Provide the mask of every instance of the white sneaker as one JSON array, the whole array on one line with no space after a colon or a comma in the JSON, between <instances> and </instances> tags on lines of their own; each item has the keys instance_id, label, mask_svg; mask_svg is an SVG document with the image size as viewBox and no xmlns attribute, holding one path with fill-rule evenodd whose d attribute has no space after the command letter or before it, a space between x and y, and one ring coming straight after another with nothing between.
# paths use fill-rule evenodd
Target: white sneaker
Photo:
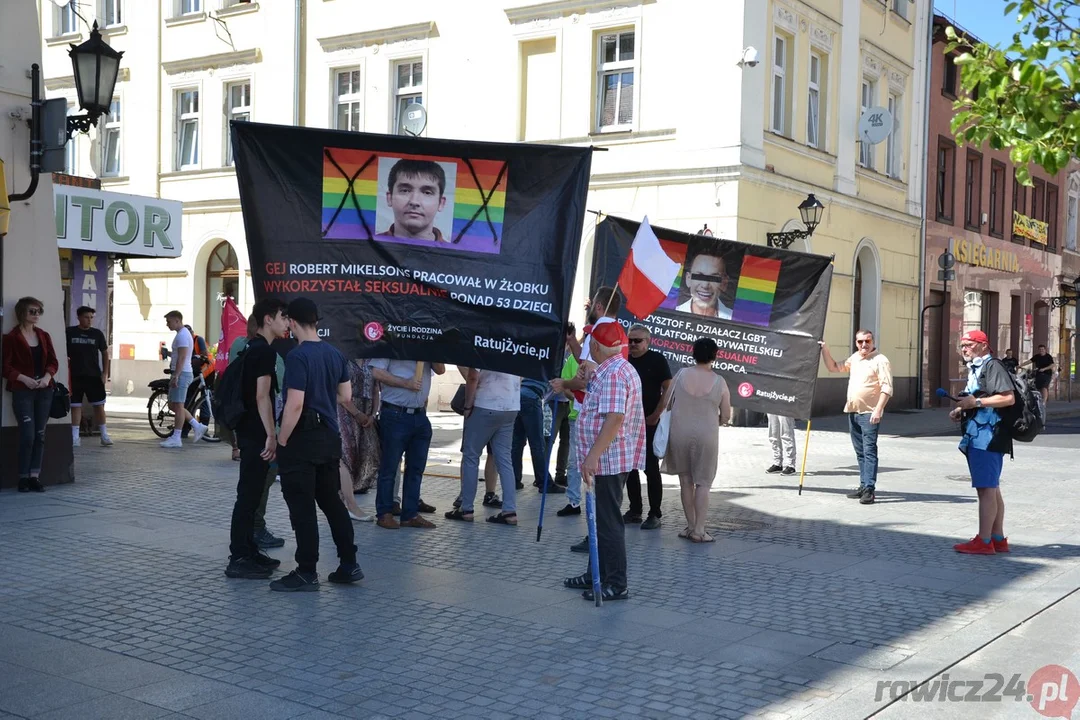
<instances>
[{"instance_id":1,"label":"white sneaker","mask_svg":"<svg viewBox=\"0 0 1080 720\"><path fill-rule=\"evenodd\" d=\"M183 445L179 437L171 436L169 438L159 443L160 447L165 448L182 448Z\"/></svg>"},{"instance_id":2,"label":"white sneaker","mask_svg":"<svg viewBox=\"0 0 1080 720\"><path fill-rule=\"evenodd\" d=\"M359 522L375 522L375 517L371 514L367 514L357 515L350 510L348 512L352 520Z\"/></svg>"},{"instance_id":3,"label":"white sneaker","mask_svg":"<svg viewBox=\"0 0 1080 720\"><path fill-rule=\"evenodd\" d=\"M81 447L81 437L73 434L72 441L72 447Z\"/></svg>"},{"instance_id":4,"label":"white sneaker","mask_svg":"<svg viewBox=\"0 0 1080 720\"><path fill-rule=\"evenodd\" d=\"M100 437L100 442L102 446L108 447L113 445L113 442L110 437L106 434L102 434Z\"/></svg>"},{"instance_id":5,"label":"white sneaker","mask_svg":"<svg viewBox=\"0 0 1080 720\"><path fill-rule=\"evenodd\" d=\"M201 440L208 430L208 425L199 424L192 422L193 430L193 441L195 445Z\"/></svg>"}]
</instances>

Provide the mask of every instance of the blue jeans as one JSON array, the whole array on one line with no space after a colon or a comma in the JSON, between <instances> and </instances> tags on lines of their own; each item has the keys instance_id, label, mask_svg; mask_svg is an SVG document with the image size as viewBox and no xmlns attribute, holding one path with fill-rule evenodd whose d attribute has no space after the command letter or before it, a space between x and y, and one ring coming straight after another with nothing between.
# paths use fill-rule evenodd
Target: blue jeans
<instances>
[{"instance_id":1,"label":"blue jeans","mask_svg":"<svg viewBox=\"0 0 1080 720\"><path fill-rule=\"evenodd\" d=\"M46 425L49 419L54 391L53 386L44 389L28 390L12 390L12 409L19 426L18 461L18 470L19 478L39 477L42 465Z\"/></svg>"},{"instance_id":2,"label":"blue jeans","mask_svg":"<svg viewBox=\"0 0 1080 720\"><path fill-rule=\"evenodd\" d=\"M403 478L401 522L417 517L423 475L426 465L428 452L432 435L432 428L425 412L409 414L398 408L383 404L380 417L381 457L377 483L376 512L379 516L392 512L395 475L404 455L405 467Z\"/></svg>"},{"instance_id":3,"label":"blue jeans","mask_svg":"<svg viewBox=\"0 0 1080 720\"><path fill-rule=\"evenodd\" d=\"M574 506L580 506L582 501L581 488L581 478L576 435L576 420L567 420L569 428L569 450L566 468L567 487L566 492L568 503Z\"/></svg>"},{"instance_id":4,"label":"blue jeans","mask_svg":"<svg viewBox=\"0 0 1080 720\"><path fill-rule=\"evenodd\" d=\"M878 470L878 455L877 440L881 423L875 424L870 423L871 414L849 413L849 432L858 462L860 470L860 487L875 487Z\"/></svg>"},{"instance_id":5,"label":"blue jeans","mask_svg":"<svg viewBox=\"0 0 1080 720\"><path fill-rule=\"evenodd\" d=\"M543 409L541 399L534 396L527 396L523 394L520 401L520 407L513 434L512 454L514 477L517 483L522 482L523 468L523 451L527 440L529 446L534 472L534 481L542 485L547 469L547 447L544 441L544 430Z\"/></svg>"},{"instance_id":6,"label":"blue jeans","mask_svg":"<svg viewBox=\"0 0 1080 720\"><path fill-rule=\"evenodd\" d=\"M464 422L463 451L461 471L462 512L473 512L478 480L480 454L489 443L498 471L503 493L502 511L507 514L516 512L516 490L511 460L511 445L517 413L513 411L497 411L476 407Z\"/></svg>"}]
</instances>

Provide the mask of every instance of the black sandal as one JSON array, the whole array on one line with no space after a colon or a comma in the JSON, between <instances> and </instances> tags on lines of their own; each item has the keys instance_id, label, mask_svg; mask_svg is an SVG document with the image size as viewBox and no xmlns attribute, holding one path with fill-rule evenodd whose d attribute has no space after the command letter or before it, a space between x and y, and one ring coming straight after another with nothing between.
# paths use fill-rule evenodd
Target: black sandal
<instances>
[{"instance_id":1,"label":"black sandal","mask_svg":"<svg viewBox=\"0 0 1080 720\"><path fill-rule=\"evenodd\" d=\"M474 522L473 512L464 512L459 508L444 513L444 517L447 519L468 522Z\"/></svg>"},{"instance_id":2,"label":"black sandal","mask_svg":"<svg viewBox=\"0 0 1080 720\"><path fill-rule=\"evenodd\" d=\"M517 514L516 512L510 513L503 513L501 512L496 515L488 517L486 521L489 523L516 526ZM508 522L512 519L515 522Z\"/></svg>"},{"instance_id":3,"label":"black sandal","mask_svg":"<svg viewBox=\"0 0 1080 720\"><path fill-rule=\"evenodd\" d=\"M618 589L610 585L601 585L601 597L602 601L607 602L621 600L627 600L630 596L626 588ZM590 588L585 590L582 594L583 599L590 601L594 601L594 594L590 583Z\"/></svg>"},{"instance_id":4,"label":"black sandal","mask_svg":"<svg viewBox=\"0 0 1080 720\"><path fill-rule=\"evenodd\" d=\"M592 587L592 578L590 573L583 573L583 575L566 578L563 582L564 587L572 589L588 589Z\"/></svg>"}]
</instances>

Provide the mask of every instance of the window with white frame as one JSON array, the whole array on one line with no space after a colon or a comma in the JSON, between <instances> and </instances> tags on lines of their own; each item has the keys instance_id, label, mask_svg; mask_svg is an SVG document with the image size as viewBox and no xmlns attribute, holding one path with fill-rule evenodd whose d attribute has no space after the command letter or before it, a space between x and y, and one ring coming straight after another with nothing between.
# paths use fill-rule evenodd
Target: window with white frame
<instances>
[{"instance_id":1,"label":"window with white frame","mask_svg":"<svg viewBox=\"0 0 1080 720\"><path fill-rule=\"evenodd\" d=\"M64 173L70 175L77 175L77 167L78 143L81 133L77 133L69 139L65 145L64 166ZM73 104L69 103L67 107L67 116L77 115L77 109Z\"/></svg>"},{"instance_id":2,"label":"window with white frame","mask_svg":"<svg viewBox=\"0 0 1080 720\"><path fill-rule=\"evenodd\" d=\"M888 110L893 119L893 128L886 141L886 174L893 178L900 178L902 165L902 138L901 117L902 107L901 98L896 94L890 93L888 100Z\"/></svg>"},{"instance_id":3,"label":"window with white frame","mask_svg":"<svg viewBox=\"0 0 1080 720\"><path fill-rule=\"evenodd\" d=\"M793 43L787 36L777 34L774 38L772 60L771 131L791 137L791 95L790 86L793 76L791 64L792 60L791 54Z\"/></svg>"},{"instance_id":4,"label":"window with white frame","mask_svg":"<svg viewBox=\"0 0 1080 720\"><path fill-rule=\"evenodd\" d=\"M203 11L203 0L177 0L177 14L182 15L195 14Z\"/></svg>"},{"instance_id":5,"label":"window with white frame","mask_svg":"<svg viewBox=\"0 0 1080 720\"><path fill-rule=\"evenodd\" d=\"M634 110L635 78L637 62L635 30L629 30L601 33L598 38L597 75L597 104L596 127L597 131L632 130L634 120Z\"/></svg>"},{"instance_id":6,"label":"window with white frame","mask_svg":"<svg viewBox=\"0 0 1080 720\"><path fill-rule=\"evenodd\" d=\"M361 128L362 100L361 74L359 68L345 68L334 72L335 114L334 129L358 132Z\"/></svg>"},{"instance_id":7,"label":"window with white frame","mask_svg":"<svg viewBox=\"0 0 1080 720\"><path fill-rule=\"evenodd\" d=\"M870 108L874 106L876 95L876 82L868 78L864 78L862 83L861 96L861 111L863 115ZM860 140L860 151L859 164L864 167L870 169L874 169L875 165L874 145Z\"/></svg>"},{"instance_id":8,"label":"window with white frame","mask_svg":"<svg viewBox=\"0 0 1080 720\"><path fill-rule=\"evenodd\" d=\"M424 71L422 59L410 59L397 62L394 66L394 85L395 89L392 133L405 134L401 127L401 122L409 105L414 104L423 105L424 83ZM356 94L359 94L359 74L357 74Z\"/></svg>"},{"instance_id":9,"label":"window with white frame","mask_svg":"<svg viewBox=\"0 0 1080 720\"><path fill-rule=\"evenodd\" d=\"M121 175L122 166L121 143L121 104L119 98L114 98L111 103L109 113L104 119L104 125L101 135L101 150L102 154L101 173L102 177L116 177Z\"/></svg>"},{"instance_id":10,"label":"window with white frame","mask_svg":"<svg viewBox=\"0 0 1080 720\"><path fill-rule=\"evenodd\" d=\"M808 80L808 103L807 116L806 141L809 146L824 149L824 133L822 121L824 116L822 105L824 101L824 95L823 91L826 69L825 56L815 51L810 53L810 62Z\"/></svg>"},{"instance_id":11,"label":"window with white frame","mask_svg":"<svg viewBox=\"0 0 1080 720\"><path fill-rule=\"evenodd\" d=\"M100 6L98 16L101 25L106 27L122 25L123 21L121 4L123 0L100 0Z\"/></svg>"},{"instance_id":12,"label":"window with white frame","mask_svg":"<svg viewBox=\"0 0 1080 720\"><path fill-rule=\"evenodd\" d=\"M176 91L176 151L175 170L198 168L199 163L200 120L199 107L199 92L196 88Z\"/></svg>"},{"instance_id":13,"label":"window with white frame","mask_svg":"<svg viewBox=\"0 0 1080 720\"><path fill-rule=\"evenodd\" d=\"M60 36L78 32L78 17L76 13L76 0L70 0L67 4L61 7L54 7L54 36Z\"/></svg>"},{"instance_id":14,"label":"window with white frame","mask_svg":"<svg viewBox=\"0 0 1080 720\"><path fill-rule=\"evenodd\" d=\"M231 83L226 86L226 105L227 111L225 133L225 146L226 150L225 165L230 166L234 165L232 138L230 122L234 120L239 121L249 121L251 117L251 80L245 80Z\"/></svg>"},{"instance_id":15,"label":"window with white frame","mask_svg":"<svg viewBox=\"0 0 1080 720\"><path fill-rule=\"evenodd\" d=\"M893 11L902 18L907 19L908 17L908 5L911 0L892 0Z\"/></svg>"}]
</instances>

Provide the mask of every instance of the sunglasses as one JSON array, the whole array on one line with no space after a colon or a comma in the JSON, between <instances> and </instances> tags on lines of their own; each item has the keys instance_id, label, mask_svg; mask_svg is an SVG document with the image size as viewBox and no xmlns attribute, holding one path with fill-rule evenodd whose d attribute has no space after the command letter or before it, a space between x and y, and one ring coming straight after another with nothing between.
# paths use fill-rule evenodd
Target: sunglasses
<instances>
[{"instance_id":1,"label":"sunglasses","mask_svg":"<svg viewBox=\"0 0 1080 720\"><path fill-rule=\"evenodd\" d=\"M856 344L859 345L870 345L874 342L873 341L872 339L864 339L860 340L856 340Z\"/></svg>"},{"instance_id":2,"label":"sunglasses","mask_svg":"<svg viewBox=\"0 0 1080 720\"><path fill-rule=\"evenodd\" d=\"M40 308L29 308L26 313L31 316L40 316L43 314L43 310Z\"/></svg>"},{"instance_id":3,"label":"sunglasses","mask_svg":"<svg viewBox=\"0 0 1080 720\"><path fill-rule=\"evenodd\" d=\"M645 342L645 340L644 339L636 338L629 338L629 343L632 344L637 344Z\"/></svg>"}]
</instances>

